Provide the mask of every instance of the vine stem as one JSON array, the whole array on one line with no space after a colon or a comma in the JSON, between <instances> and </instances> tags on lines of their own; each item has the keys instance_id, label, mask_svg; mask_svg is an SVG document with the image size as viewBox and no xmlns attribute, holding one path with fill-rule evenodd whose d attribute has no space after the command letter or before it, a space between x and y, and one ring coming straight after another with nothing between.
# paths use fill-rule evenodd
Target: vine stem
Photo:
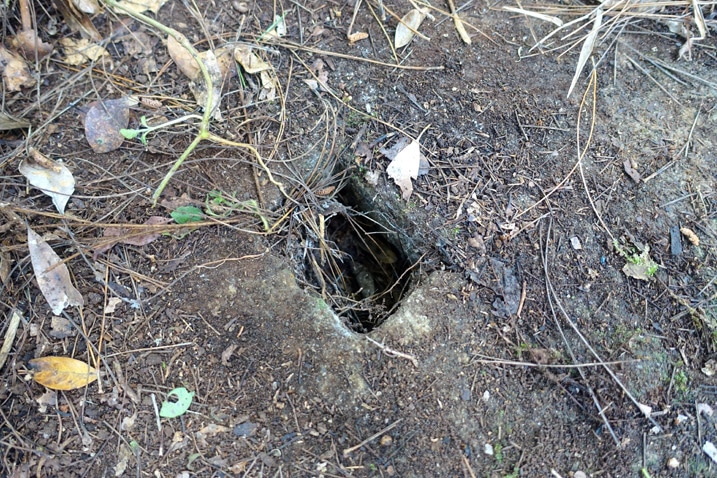
<instances>
[{"instance_id":1,"label":"vine stem","mask_svg":"<svg viewBox=\"0 0 717 478\"><path fill-rule=\"evenodd\" d=\"M252 145L234 142L212 134L209 130L214 94L213 83L205 64L201 60L197 51L184 35L154 19L141 13L132 11L120 4L115 0L102 0L105 4L121 11L133 18L146 24L172 37L184 48L189 52L198 65L206 86L207 93L204 108L204 112L199 125L199 130L195 138L174 163L152 196L153 205L155 205L166 186L185 160L202 140L210 140L215 143L247 149L253 154L260 166L266 173L271 183L278 187L284 197L291 200L290 196L286 193L283 184L275 179L258 152ZM188 115L183 118L188 119L194 115ZM170 120L166 125L176 123Z\"/></svg>"}]
</instances>

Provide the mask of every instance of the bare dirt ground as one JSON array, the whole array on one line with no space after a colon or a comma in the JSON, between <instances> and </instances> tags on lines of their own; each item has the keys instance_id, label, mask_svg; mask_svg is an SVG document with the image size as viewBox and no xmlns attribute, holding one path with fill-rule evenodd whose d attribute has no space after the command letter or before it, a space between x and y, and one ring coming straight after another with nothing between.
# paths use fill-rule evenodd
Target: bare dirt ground
<instances>
[{"instance_id":1,"label":"bare dirt ground","mask_svg":"<svg viewBox=\"0 0 717 478\"><path fill-rule=\"evenodd\" d=\"M463 44L446 12L433 11L409 46L393 53L384 31L392 40L397 20L412 8L407 1L385 1L385 22L377 2L197 2L196 9L172 1L150 16L185 34L198 50L247 43L272 67L276 97L268 100L258 73L232 77L222 88L222 121L211 120L212 133L256 147L263 165L245 148L202 142L182 165L154 207L151 193L197 132L194 120L159 130L104 154L89 147L83 123L89 102L134 95L143 99L130 113L130 128L202 112L166 50L166 36L150 25L105 11L91 18L110 56L71 67L58 40L75 37L49 2L34 5L39 34L56 51L35 65L37 86L3 93L3 109L33 126L0 132L2 178L2 336L6 336L13 309L23 316L0 374L0 476L131 476L520 477L717 476L716 466L702 448L717 441L715 350L717 343L717 158L717 61L713 36L692 46L691 60L677 58L684 41L661 22L633 19L606 34L595 50L596 76L587 69L567 99L580 46L558 58L568 41L556 38L530 51L551 29L549 23L500 10L506 3L469 2L461 11L473 44ZM27 248L27 226L42 235L66 263L85 304L54 315L38 288ZM64 215L17 171L30 146L67 165L77 186ZM32 380L29 360L47 355L74 357L100 368L100 380L74 391L51 391ZM202 223L162 226L165 234L146 245L120 244L98 253L111 227L139 224L188 204L202 210ZM407 201L387 174L387 149L403 137L419 138L428 165ZM177 386L196 393L188 412L176 418L159 418L157 408ZM8 38L19 28L19 14L11 1L3 24ZM288 31L281 39L261 35L282 14ZM351 45L345 37L349 29L369 36ZM644 281L622 271L627 264L642 270ZM700 240L696 246L679 229L688 227ZM674 10L689 20L688 6Z\"/></svg>"}]
</instances>

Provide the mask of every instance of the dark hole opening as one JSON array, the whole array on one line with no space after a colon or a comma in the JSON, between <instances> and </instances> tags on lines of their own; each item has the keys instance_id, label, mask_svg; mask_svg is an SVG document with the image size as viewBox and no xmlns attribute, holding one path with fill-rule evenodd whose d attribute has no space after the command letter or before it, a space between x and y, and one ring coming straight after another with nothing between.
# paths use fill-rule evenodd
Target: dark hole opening
<instances>
[{"instance_id":1,"label":"dark hole opening","mask_svg":"<svg viewBox=\"0 0 717 478\"><path fill-rule=\"evenodd\" d=\"M324 227L326 241L312 250L306 261L306 270L311 272L308 279L318 289L337 314L344 319L347 326L358 333L368 333L378 326L395 311L410 285L411 277L411 264L401 247L395 232L382 225L368 214L358 212L349 207L342 207L325 219Z\"/></svg>"}]
</instances>

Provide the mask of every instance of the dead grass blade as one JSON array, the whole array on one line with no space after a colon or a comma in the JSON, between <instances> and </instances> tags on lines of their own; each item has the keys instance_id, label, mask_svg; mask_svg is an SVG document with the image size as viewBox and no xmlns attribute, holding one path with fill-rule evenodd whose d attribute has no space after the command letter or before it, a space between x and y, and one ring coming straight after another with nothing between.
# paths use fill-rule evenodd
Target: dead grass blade
<instances>
[{"instance_id":1,"label":"dead grass blade","mask_svg":"<svg viewBox=\"0 0 717 478\"><path fill-rule=\"evenodd\" d=\"M576 70L570 85L568 92L566 96L569 97L576 84L579 77L584 67L592 53L595 45L598 34L602 25L603 11L601 6L598 6L595 10L595 17L592 29L583 42L579 58L576 66Z\"/></svg>"}]
</instances>

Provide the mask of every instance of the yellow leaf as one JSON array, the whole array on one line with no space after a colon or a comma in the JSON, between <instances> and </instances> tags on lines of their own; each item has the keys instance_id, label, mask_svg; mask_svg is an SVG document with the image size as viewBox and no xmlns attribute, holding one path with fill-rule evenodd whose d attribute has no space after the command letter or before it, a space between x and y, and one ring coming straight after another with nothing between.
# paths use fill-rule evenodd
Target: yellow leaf
<instances>
[{"instance_id":1,"label":"yellow leaf","mask_svg":"<svg viewBox=\"0 0 717 478\"><path fill-rule=\"evenodd\" d=\"M28 365L35 370L33 378L38 383L48 388L56 390L71 390L83 387L91 383L97 379L97 370L90 366L86 363L69 357L49 356L39 358L30 360Z\"/></svg>"}]
</instances>

